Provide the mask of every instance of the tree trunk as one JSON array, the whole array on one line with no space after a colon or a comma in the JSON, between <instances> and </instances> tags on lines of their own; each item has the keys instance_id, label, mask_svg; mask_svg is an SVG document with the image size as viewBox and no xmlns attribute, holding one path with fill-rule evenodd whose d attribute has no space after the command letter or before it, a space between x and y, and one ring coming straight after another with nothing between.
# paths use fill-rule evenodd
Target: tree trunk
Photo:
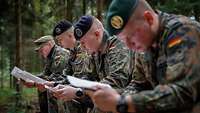
<instances>
[{"instance_id":1,"label":"tree trunk","mask_svg":"<svg viewBox=\"0 0 200 113\"><path fill-rule=\"evenodd\" d=\"M16 2L15 6L16 16L16 55L15 64L16 66L21 68L22 66L22 58L21 60L22 55L21 51L22 47L22 24L21 9L21 0L17 0L14 2ZM20 94L21 90L22 90L19 82L15 79L14 78L14 82L16 90L18 95L16 97L16 105L19 105L20 98Z\"/></svg>"},{"instance_id":2,"label":"tree trunk","mask_svg":"<svg viewBox=\"0 0 200 113\"><path fill-rule=\"evenodd\" d=\"M21 52L22 48L22 21L21 14L21 10L20 3L21 5L21 0L16 0L16 61L15 63L17 67L22 67L22 50Z\"/></svg>"},{"instance_id":3,"label":"tree trunk","mask_svg":"<svg viewBox=\"0 0 200 113\"><path fill-rule=\"evenodd\" d=\"M0 68L1 66L1 87L3 90L4 85L3 87L4 83L3 85L4 72L4 61L3 52L3 48L4 47L0 46L0 50L1 56L0 54L1 60L0 58L1 64ZM3 44L3 40L2 38L2 42Z\"/></svg>"},{"instance_id":4,"label":"tree trunk","mask_svg":"<svg viewBox=\"0 0 200 113\"><path fill-rule=\"evenodd\" d=\"M9 61L10 59L9 68L9 72L13 71L12 70L13 65L14 67L13 62L10 61L14 61L14 60L13 56L14 57L13 55L12 57L13 53L10 49L9 52ZM10 73L9 83L11 84L9 84L11 89L12 88L14 87L13 82L14 84L13 79L13 77Z\"/></svg>"},{"instance_id":5,"label":"tree trunk","mask_svg":"<svg viewBox=\"0 0 200 113\"><path fill-rule=\"evenodd\" d=\"M90 3L91 15L94 15L94 1L92 0L90 0Z\"/></svg>"},{"instance_id":6,"label":"tree trunk","mask_svg":"<svg viewBox=\"0 0 200 113\"><path fill-rule=\"evenodd\" d=\"M83 7L82 11L83 9L83 15L87 14L86 13L86 0L82 0L83 4L82 2Z\"/></svg>"},{"instance_id":7,"label":"tree trunk","mask_svg":"<svg viewBox=\"0 0 200 113\"><path fill-rule=\"evenodd\" d=\"M73 0L67 0L67 20L72 21L73 17L72 10L73 4Z\"/></svg>"},{"instance_id":8,"label":"tree trunk","mask_svg":"<svg viewBox=\"0 0 200 113\"><path fill-rule=\"evenodd\" d=\"M200 8L198 6L194 6L193 11L194 9L194 14L195 18L199 23L200 21L200 10L199 12Z\"/></svg>"},{"instance_id":9,"label":"tree trunk","mask_svg":"<svg viewBox=\"0 0 200 113\"><path fill-rule=\"evenodd\" d=\"M67 16L67 2L68 1L64 0L64 13L63 17L66 18Z\"/></svg>"},{"instance_id":10,"label":"tree trunk","mask_svg":"<svg viewBox=\"0 0 200 113\"><path fill-rule=\"evenodd\" d=\"M102 16L103 4L104 0L97 0L97 18L102 22L103 21L102 18L103 20Z\"/></svg>"}]
</instances>

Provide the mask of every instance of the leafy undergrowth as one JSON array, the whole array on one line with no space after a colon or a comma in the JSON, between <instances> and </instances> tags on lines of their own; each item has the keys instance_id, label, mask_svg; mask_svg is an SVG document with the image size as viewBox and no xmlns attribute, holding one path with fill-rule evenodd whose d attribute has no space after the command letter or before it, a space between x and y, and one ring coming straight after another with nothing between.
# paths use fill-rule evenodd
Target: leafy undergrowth
<instances>
[{"instance_id":1,"label":"leafy undergrowth","mask_svg":"<svg viewBox=\"0 0 200 113\"><path fill-rule=\"evenodd\" d=\"M36 89L28 88L24 88L20 96L19 93L15 92L15 90L8 88L3 88L5 89L1 89L0 94L0 113L39 113L39 109L38 100L37 91ZM18 100L18 101L15 100L19 99Z\"/></svg>"}]
</instances>

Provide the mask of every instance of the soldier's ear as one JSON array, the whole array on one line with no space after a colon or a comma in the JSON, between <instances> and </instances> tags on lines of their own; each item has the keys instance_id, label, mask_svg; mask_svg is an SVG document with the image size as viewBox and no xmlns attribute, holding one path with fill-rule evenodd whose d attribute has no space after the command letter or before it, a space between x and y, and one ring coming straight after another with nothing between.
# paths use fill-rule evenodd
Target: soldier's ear
<instances>
[{"instance_id":1,"label":"soldier's ear","mask_svg":"<svg viewBox=\"0 0 200 113\"><path fill-rule=\"evenodd\" d=\"M96 30L95 32L95 36L97 36L97 38L100 34L99 30Z\"/></svg>"},{"instance_id":2,"label":"soldier's ear","mask_svg":"<svg viewBox=\"0 0 200 113\"><path fill-rule=\"evenodd\" d=\"M152 12L148 11L145 11L144 14L144 18L149 25L152 26L153 22L154 22L154 18Z\"/></svg>"},{"instance_id":3,"label":"soldier's ear","mask_svg":"<svg viewBox=\"0 0 200 113\"><path fill-rule=\"evenodd\" d=\"M68 34L69 38L72 38L72 34L70 33Z\"/></svg>"},{"instance_id":4,"label":"soldier's ear","mask_svg":"<svg viewBox=\"0 0 200 113\"><path fill-rule=\"evenodd\" d=\"M55 44L51 41L50 41L46 44L49 46L53 46Z\"/></svg>"}]
</instances>

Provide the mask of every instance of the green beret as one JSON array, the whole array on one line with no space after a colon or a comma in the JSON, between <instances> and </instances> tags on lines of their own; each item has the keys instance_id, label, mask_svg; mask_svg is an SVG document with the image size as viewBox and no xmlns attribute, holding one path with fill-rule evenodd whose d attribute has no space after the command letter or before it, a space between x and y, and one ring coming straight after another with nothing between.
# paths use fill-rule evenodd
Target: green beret
<instances>
[{"instance_id":1,"label":"green beret","mask_svg":"<svg viewBox=\"0 0 200 113\"><path fill-rule=\"evenodd\" d=\"M137 6L139 0L113 0L110 5L107 13L106 20L106 28L108 31L110 35L115 35L119 33L124 27L133 13L133 12Z\"/></svg>"},{"instance_id":2,"label":"green beret","mask_svg":"<svg viewBox=\"0 0 200 113\"><path fill-rule=\"evenodd\" d=\"M50 35L45 35L47 36L43 36L36 40L34 42L37 47L36 46L35 51L38 51L44 43L45 43L52 40L53 42L53 37Z\"/></svg>"}]
</instances>

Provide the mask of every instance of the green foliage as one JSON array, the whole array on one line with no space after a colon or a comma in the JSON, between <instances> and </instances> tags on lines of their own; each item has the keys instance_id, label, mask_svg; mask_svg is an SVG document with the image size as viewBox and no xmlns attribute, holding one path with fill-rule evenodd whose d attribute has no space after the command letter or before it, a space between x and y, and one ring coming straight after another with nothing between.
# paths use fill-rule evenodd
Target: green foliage
<instances>
[{"instance_id":1,"label":"green foliage","mask_svg":"<svg viewBox=\"0 0 200 113\"><path fill-rule=\"evenodd\" d=\"M158 9L162 11L168 12L169 13L180 14L188 16L195 16L197 20L199 20L200 12L200 1L198 0L150 0L151 5L156 9Z\"/></svg>"},{"instance_id":2,"label":"green foliage","mask_svg":"<svg viewBox=\"0 0 200 113\"><path fill-rule=\"evenodd\" d=\"M4 109L6 112L7 113L24 113L22 109L20 108L22 107L16 106L16 105L14 101L16 97L16 93L14 89L4 88L6 89L1 89L0 96L0 101L1 99L0 104L0 106L4 107L0 109Z\"/></svg>"},{"instance_id":3,"label":"green foliage","mask_svg":"<svg viewBox=\"0 0 200 113\"><path fill-rule=\"evenodd\" d=\"M1 102L0 100L0 106L4 104L12 101L12 97L14 96L15 92L13 89L5 88L6 89L1 89L0 94L0 98Z\"/></svg>"},{"instance_id":4,"label":"green foliage","mask_svg":"<svg viewBox=\"0 0 200 113\"><path fill-rule=\"evenodd\" d=\"M37 90L33 88L24 88L24 89L21 94L22 95L20 95L13 89L7 88L7 87L3 89L1 89L0 96L0 113L2 109L3 110L7 112L5 113L30 113L26 111L30 110L30 108L28 106L32 106L32 102L38 103L37 92ZM18 104L18 106L15 102L15 100L17 96L20 96L21 99ZM31 108L31 110L32 109L34 108Z\"/></svg>"}]
</instances>

